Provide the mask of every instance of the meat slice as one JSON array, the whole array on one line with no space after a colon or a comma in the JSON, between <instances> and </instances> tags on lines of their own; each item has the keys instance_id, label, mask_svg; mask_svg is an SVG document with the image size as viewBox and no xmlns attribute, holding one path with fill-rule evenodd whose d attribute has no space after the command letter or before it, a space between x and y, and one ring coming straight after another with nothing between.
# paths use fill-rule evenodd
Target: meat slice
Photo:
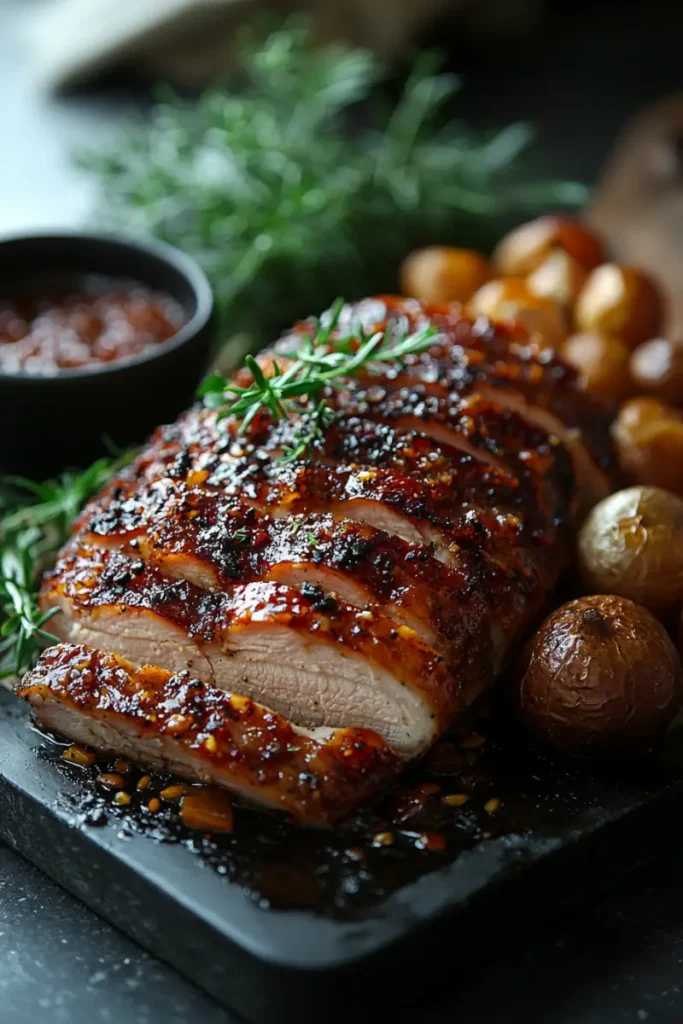
<instances>
[{"instance_id":1,"label":"meat slice","mask_svg":"<svg viewBox=\"0 0 683 1024\"><path fill-rule=\"evenodd\" d=\"M392 620L379 608L362 610L305 587L297 589L273 583L239 584L226 593L209 593L183 581L170 579L120 552L81 546L76 540L63 554L42 587L41 604L45 609L57 607L63 612L51 620L52 631L63 641L110 649L136 663L160 664L174 672L187 669L207 683L260 700L293 722L308 727L363 726L377 732L403 757L421 754L461 708L467 705L491 679L494 662L491 634L463 616L458 665L446 665L446 659L408 627Z\"/></svg>"},{"instance_id":2,"label":"meat slice","mask_svg":"<svg viewBox=\"0 0 683 1024\"><path fill-rule=\"evenodd\" d=\"M402 764L377 734L361 728L305 730L293 725L268 708L245 697L212 687L184 672L176 674L150 664L139 668L107 651L97 651L81 645L62 644L45 651L38 664L17 686L18 695L29 702L41 726L102 752L122 755L142 766L169 771L187 779L220 785L245 798L287 812L303 824L327 825L376 793L392 779Z\"/></svg>"},{"instance_id":3,"label":"meat slice","mask_svg":"<svg viewBox=\"0 0 683 1024\"><path fill-rule=\"evenodd\" d=\"M541 563L545 567L548 550L568 519L572 478L555 471L565 452L549 449L547 437L516 423L511 430L516 448L526 441L516 462L518 473L495 467L445 444L437 445L418 431L400 432L386 425L342 414L307 460L283 465L277 458L297 428L288 422L272 427L260 446L238 438L236 422L227 420L218 428L207 413L196 412L186 418L181 438L162 436L130 474L87 510L81 521L109 529L132 508L134 516L151 494L163 493L170 480L181 479L190 486L212 487L236 496L275 517L325 512L366 523L412 543L432 544L436 557L450 563L461 548L473 545L505 568L527 573L539 546L545 549ZM501 413L487 409L484 423L471 408L458 421L488 452L494 448L509 455L513 447L501 433ZM159 486L149 491L139 485L148 481ZM544 473L537 466L542 459L549 467Z\"/></svg>"},{"instance_id":4,"label":"meat slice","mask_svg":"<svg viewBox=\"0 0 683 1024\"><path fill-rule=\"evenodd\" d=\"M609 437L609 427L614 411L578 388L576 371L549 352L540 353L528 346L523 332L482 318L474 322L463 316L460 305L433 305L394 296L383 296L344 307L338 330L362 329L367 333L384 330L389 320L399 319L418 331L431 324L440 330L435 345L426 352L406 359L401 367L390 368L388 376L396 389L417 384L444 384L461 399L474 393L518 413L531 424L556 435L567 447L571 455L584 508L590 506L611 491L617 481L616 463ZM316 329L315 321L306 321L282 339L276 348L278 357L298 346L302 336L311 335ZM269 361L265 353L261 361Z\"/></svg>"},{"instance_id":5,"label":"meat slice","mask_svg":"<svg viewBox=\"0 0 683 1024\"><path fill-rule=\"evenodd\" d=\"M423 640L444 655L448 663L459 663L464 621L471 631L495 632L494 649L497 664L510 629L515 632L532 591L541 592L537 585L540 564L534 577L494 565L476 543L476 534L460 545L449 566L434 558L425 544L411 544L367 525L325 514L300 515L274 520L232 497L216 491L171 483L135 492L120 515L109 509L93 515L84 525L80 536L86 544L128 551L169 577L186 580L209 591L228 591L238 583L268 581L314 589L362 609L381 607L388 616L414 629ZM490 598L506 593L504 610Z\"/></svg>"}]
</instances>

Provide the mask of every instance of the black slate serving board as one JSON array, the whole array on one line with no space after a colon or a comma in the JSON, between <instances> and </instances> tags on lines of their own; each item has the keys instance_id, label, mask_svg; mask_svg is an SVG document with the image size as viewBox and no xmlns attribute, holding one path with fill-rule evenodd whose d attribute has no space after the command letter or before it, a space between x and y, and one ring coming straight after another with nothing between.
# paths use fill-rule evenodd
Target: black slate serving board
<instances>
[{"instance_id":1,"label":"black slate serving board","mask_svg":"<svg viewBox=\"0 0 683 1024\"><path fill-rule=\"evenodd\" d=\"M424 998L425 985L457 984L457 973L513 942L516 946L541 919L604 889L624 872L654 856L677 832L683 796L683 744L675 732L656 757L601 769L574 765L534 750L505 723L487 723L488 739L483 751L466 751L457 775L444 774L444 763L428 761L380 806L330 832L297 830L276 816L238 808L236 834L215 840L183 829L173 808L158 816L116 808L95 780L101 768L84 771L61 762L61 747L31 728L25 709L9 693L0 693L0 836L99 913L246 1018L271 1023L289 1006L301 1020L318 1018L323 1004L326 1020L348 1019L356 1004L387 1013L395 999L404 1007ZM447 843L443 853L418 849L425 825L439 828ZM441 794L461 790L465 781L473 797L465 808L443 808ZM442 786L416 814L410 812L412 796L427 781ZM390 826L397 840L391 847L372 847L371 835ZM493 793L503 802L499 812L490 816L483 808Z\"/></svg>"}]
</instances>

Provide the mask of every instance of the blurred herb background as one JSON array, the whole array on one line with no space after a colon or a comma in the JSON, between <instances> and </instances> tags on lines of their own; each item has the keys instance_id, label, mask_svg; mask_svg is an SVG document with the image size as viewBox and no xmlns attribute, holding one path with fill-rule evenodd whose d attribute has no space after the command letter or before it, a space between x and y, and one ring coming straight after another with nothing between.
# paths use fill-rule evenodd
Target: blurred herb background
<instances>
[{"instance_id":1,"label":"blurred herb background","mask_svg":"<svg viewBox=\"0 0 683 1024\"><path fill-rule=\"evenodd\" d=\"M119 229L156 235L196 256L214 284L222 321L222 340L241 338L240 351L263 345L293 320L327 307L339 293L349 298L396 290L398 263L416 245L445 243L489 249L508 225L553 208L578 206L586 201L586 189L578 183L544 178L530 125L518 122L495 132L475 132L455 117L460 80L442 69L437 53L423 53L416 58L397 97L388 70L368 51L333 45L314 48L306 22L295 18L267 34L250 34L242 40L239 75L195 99L183 100L167 92L149 116L127 131L109 151L83 154L80 162L96 176L101 189L100 211Z\"/></svg>"}]
</instances>

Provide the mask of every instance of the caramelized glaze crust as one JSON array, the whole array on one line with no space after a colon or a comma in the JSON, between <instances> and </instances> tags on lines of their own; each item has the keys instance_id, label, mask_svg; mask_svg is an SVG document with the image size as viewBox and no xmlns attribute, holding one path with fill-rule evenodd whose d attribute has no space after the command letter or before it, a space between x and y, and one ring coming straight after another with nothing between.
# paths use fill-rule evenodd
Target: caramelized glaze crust
<instances>
[{"instance_id":1,"label":"caramelized glaze crust","mask_svg":"<svg viewBox=\"0 0 683 1024\"><path fill-rule=\"evenodd\" d=\"M578 387L576 371L550 351L539 352L528 340L523 329L490 321L482 316L475 321L463 316L461 305L430 304L387 294L348 305L340 318L339 331L347 331L352 324L361 325L366 332L383 331L390 319L400 318L417 331L433 324L439 331L437 343L425 353L407 357L403 365L389 372L397 388L440 381L460 397L490 389L501 397L514 398L517 406L530 406L547 411L562 425L578 435L589 459L603 479L603 489L607 494L617 480L616 465L609 429L614 411ZM277 349L284 352L299 344L300 335L313 335L316 321L310 320L300 324L278 344Z\"/></svg>"},{"instance_id":2,"label":"caramelized glaze crust","mask_svg":"<svg viewBox=\"0 0 683 1024\"><path fill-rule=\"evenodd\" d=\"M122 742L134 743L138 763L156 768L168 768L185 777L218 783L261 803L289 812L296 820L310 824L329 824L359 802L367 801L395 776L401 763L376 733L360 728L324 730L308 735L268 708L245 697L214 688L184 672L175 675L156 666L137 667L107 651L97 651L81 645L62 644L46 651L33 671L26 676L16 692L31 704L38 721L51 728L56 703L62 715L72 710L76 723L82 714L90 723L81 738L105 752L120 753Z\"/></svg>"},{"instance_id":3,"label":"caramelized glaze crust","mask_svg":"<svg viewBox=\"0 0 683 1024\"><path fill-rule=\"evenodd\" d=\"M260 655L264 644L285 632L294 645L287 664L279 667L295 678L306 666L297 662L302 656L313 663L313 681L319 672L315 665L337 658L339 675L349 674L349 664L364 666L357 683L359 701L364 687L371 687L386 683L385 699L389 715L388 728L404 757L412 740L422 750L451 719L454 706L466 706L488 680L487 664L491 662L491 636L463 619L458 671L447 665L444 656L421 639L414 630L387 617L381 607L357 608L314 587L289 587L269 581L236 586L225 592L211 593L183 580L171 579L120 551L87 547L77 538L63 553L56 568L45 581L41 600L44 608L59 607L64 612L52 620L55 634L65 640L96 636L113 645L157 633L164 638L165 658L175 658L174 643L182 637L181 659L191 650L192 667L201 678L229 690L239 685L248 696L253 696L248 664L242 657L254 642ZM272 707L303 725L345 725L324 714L326 698L333 709L338 703L327 698L329 684L324 676L323 691L298 692L292 706L273 696ZM416 728L403 718L412 707L421 720ZM212 668L220 661L220 673Z\"/></svg>"},{"instance_id":4,"label":"caramelized glaze crust","mask_svg":"<svg viewBox=\"0 0 683 1024\"><path fill-rule=\"evenodd\" d=\"M165 481L146 490L138 489L130 501L93 514L81 533L86 543L124 549L171 577L189 580L209 590L228 592L234 585L262 580L317 586L325 593L338 594L360 607L384 606L387 613L416 629L426 641L445 654L449 664L458 665L467 634L487 631L489 618L496 610L503 635L509 619L517 629L523 611L537 591L541 567L528 558L523 571L494 562L486 556L487 535L477 521L463 524L448 565L436 559L425 544L412 544L365 524L325 514L302 514L274 520L252 506L217 491ZM490 603L492 596L506 593L503 611ZM511 546L521 545L514 525Z\"/></svg>"},{"instance_id":5,"label":"caramelized glaze crust","mask_svg":"<svg viewBox=\"0 0 683 1024\"><path fill-rule=\"evenodd\" d=\"M425 306L411 300L382 297L344 308L337 331L382 331L396 317L416 330L431 325L438 329L430 349L393 365L368 365L349 384L323 392L333 418L297 460L281 460L310 425L304 412L276 423L265 408L245 428L235 417L196 407L157 431L140 455L79 517L74 536L43 585L43 605L64 610L51 623L64 639L110 648L134 662L155 661L173 673L188 667L206 684L256 700L303 727L371 728L402 758L419 755L498 672L507 653L541 615L565 563L578 483L587 501L601 495L611 484L613 463L608 431L609 413L578 389L574 372L553 357L537 351L521 333L463 319L457 308ZM265 373L284 366L316 324L306 320L258 359ZM242 386L252 383L248 370L234 375Z\"/></svg>"}]
</instances>

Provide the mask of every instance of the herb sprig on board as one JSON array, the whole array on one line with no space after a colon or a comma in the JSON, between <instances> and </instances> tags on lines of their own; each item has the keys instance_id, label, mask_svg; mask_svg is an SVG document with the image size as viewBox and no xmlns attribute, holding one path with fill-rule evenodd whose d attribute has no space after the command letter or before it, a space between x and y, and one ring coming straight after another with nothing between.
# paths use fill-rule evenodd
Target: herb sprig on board
<instances>
[{"instance_id":1,"label":"herb sprig on board","mask_svg":"<svg viewBox=\"0 0 683 1024\"><path fill-rule=\"evenodd\" d=\"M357 324L348 331L337 331L345 303L338 298L330 309L318 319L314 334L302 341L300 347L288 354L286 368L273 357L270 373L266 373L250 354L244 358L253 382L243 387L217 373L212 375L200 386L199 393L208 407L220 409L218 420L232 415L240 421L238 434L244 434L256 416L266 408L275 421L303 416L292 445L286 446L279 461L288 462L303 457L311 444L322 436L333 417L333 410L321 394L327 388L348 388L361 371L372 371L387 363L399 363L407 356L423 352L433 345L438 332L434 325L414 331L403 318L389 320L385 330L367 333Z\"/></svg>"},{"instance_id":2,"label":"herb sprig on board","mask_svg":"<svg viewBox=\"0 0 683 1024\"><path fill-rule=\"evenodd\" d=\"M532 130L527 124L513 124L497 132L478 132L453 119L460 81L441 70L438 55L420 55L397 102L390 101L381 84L388 72L370 52L333 45L314 48L306 24L295 18L265 38L245 37L237 79L206 91L199 101L183 102L169 93L138 128L129 128L109 151L87 154L82 161L98 179L104 200L98 206L121 227L156 235L186 250L200 260L214 285L225 331L247 351L263 346L286 325L330 304L337 293L352 298L395 290L398 262L415 246L444 243L489 249L507 226L547 209L585 203L587 189L574 182L544 180L531 154Z\"/></svg>"},{"instance_id":3,"label":"herb sprig on board","mask_svg":"<svg viewBox=\"0 0 683 1024\"><path fill-rule=\"evenodd\" d=\"M19 676L32 667L43 648L56 640L48 625L58 609L42 612L37 603L37 590L39 575L69 536L72 521L89 498L103 487L116 471L130 460L130 452L115 458L101 458L81 473L65 473L57 480L39 483L20 477L4 477L0 483L0 612L0 680Z\"/></svg>"}]
</instances>

